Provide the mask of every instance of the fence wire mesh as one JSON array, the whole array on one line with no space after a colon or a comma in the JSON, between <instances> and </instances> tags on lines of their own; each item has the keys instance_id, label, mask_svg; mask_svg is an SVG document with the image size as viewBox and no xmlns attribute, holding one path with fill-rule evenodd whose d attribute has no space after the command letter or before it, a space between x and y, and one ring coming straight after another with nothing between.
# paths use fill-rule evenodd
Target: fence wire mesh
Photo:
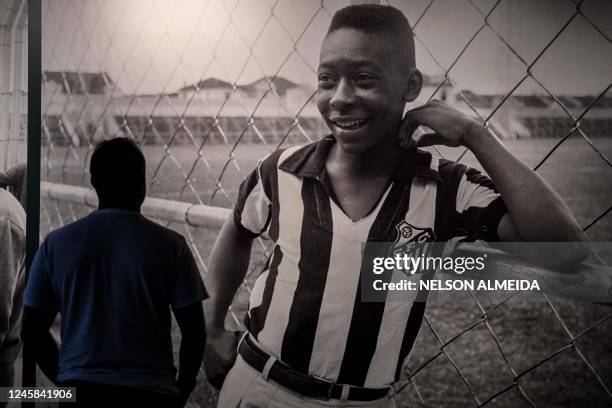
<instances>
[{"instance_id":1,"label":"fence wire mesh","mask_svg":"<svg viewBox=\"0 0 612 408\"><path fill-rule=\"evenodd\" d=\"M17 0L7 0L0 3L0 172L5 171L16 164L25 161L25 140L27 117L27 15L26 1Z\"/></svg>"},{"instance_id":2,"label":"fence wire mesh","mask_svg":"<svg viewBox=\"0 0 612 408\"><path fill-rule=\"evenodd\" d=\"M231 207L240 182L264 155L281 147L312 142L327 133L314 105L318 46L334 11L348 3L343 1L217 0L199 1L57 0L43 2L43 181L88 186L88 159L97 141L117 136L131 137L141 145L148 162L148 195L189 203ZM534 22L539 29L526 33L529 41L511 29L520 19L534 19L529 6L517 1L455 1L388 2L404 11L413 25L417 46L417 66L427 66L425 86L419 101L441 99L481 121L515 153L558 189L591 239L610 242L612 199L610 189L612 138L612 73L600 69L612 54L612 32L601 1L551 2L550 24ZM469 292L460 307L435 296L430 301L418 341L407 362L397 392L398 406L532 406L609 406L612 401L612 350L607 336L612 324L610 307L567 301L542 294L542 303L526 303L517 292L500 299L491 299L479 292ZM46 198L41 205L42 234L85 215L88 207ZM261 271L270 252L270 243L259 239L248 274L231 310L231 324L240 328L252 281ZM185 235L205 277L207 260L217 231L160 220ZM477 67L499 78L494 91L474 92L475 79L468 74ZM589 92L571 94L549 76L552 71L567 81L589 80ZM478 167L468 150L439 148L433 153ZM191 402L207 406L215 397L202 379ZM598 52L579 62L572 58L594 44ZM458 24L445 26L436 21L449 21L456 18Z\"/></svg>"}]
</instances>

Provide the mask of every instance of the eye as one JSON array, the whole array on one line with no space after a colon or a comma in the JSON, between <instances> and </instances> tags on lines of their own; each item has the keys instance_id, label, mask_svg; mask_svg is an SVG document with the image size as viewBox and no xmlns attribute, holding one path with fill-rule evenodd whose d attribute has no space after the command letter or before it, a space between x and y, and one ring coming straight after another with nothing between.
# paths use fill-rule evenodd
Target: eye
<instances>
[{"instance_id":1,"label":"eye","mask_svg":"<svg viewBox=\"0 0 612 408\"><path fill-rule=\"evenodd\" d=\"M356 82L359 86L363 87L367 87L374 86L376 82L377 78L377 77L371 74L367 73L359 73L356 78Z\"/></svg>"},{"instance_id":2,"label":"eye","mask_svg":"<svg viewBox=\"0 0 612 408\"><path fill-rule=\"evenodd\" d=\"M321 73L318 77L318 84L319 88L324 89L329 89L334 87L336 82L334 77L332 75L325 73Z\"/></svg>"}]
</instances>

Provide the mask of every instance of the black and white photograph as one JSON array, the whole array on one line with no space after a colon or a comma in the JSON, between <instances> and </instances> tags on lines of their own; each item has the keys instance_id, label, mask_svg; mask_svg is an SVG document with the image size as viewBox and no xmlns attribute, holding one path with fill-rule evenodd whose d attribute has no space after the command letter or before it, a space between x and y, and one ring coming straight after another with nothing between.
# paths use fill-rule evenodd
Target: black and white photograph
<instances>
[{"instance_id":1,"label":"black and white photograph","mask_svg":"<svg viewBox=\"0 0 612 408\"><path fill-rule=\"evenodd\" d=\"M222 408L369 407L604 408L612 403L612 2L599 0L0 0L0 407L218 407Z\"/></svg>"}]
</instances>

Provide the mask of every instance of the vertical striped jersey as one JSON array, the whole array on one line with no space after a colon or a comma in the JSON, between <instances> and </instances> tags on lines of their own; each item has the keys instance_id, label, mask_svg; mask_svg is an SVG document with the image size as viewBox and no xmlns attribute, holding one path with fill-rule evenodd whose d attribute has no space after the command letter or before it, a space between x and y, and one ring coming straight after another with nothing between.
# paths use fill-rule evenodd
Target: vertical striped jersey
<instances>
[{"instance_id":1,"label":"vertical striped jersey","mask_svg":"<svg viewBox=\"0 0 612 408\"><path fill-rule=\"evenodd\" d=\"M425 302L415 300L421 293L408 296L401 302L362 302L360 295L360 271L364 268L361 244L365 242L392 242L415 235L430 241L444 242L452 238L496 240L497 225L507 209L489 179L475 170L454 162L434 158L427 152L412 150L397 169L387 189L371 213L358 221L353 221L344 213L334 195L326 173L325 162L335 139L329 136L316 143L277 151L265 158L242 184L234 211L234 221L240 231L252 238L264 234L275 243L267 268L255 281L246 318L247 328L265 350L297 371L337 383L376 388L389 386L399 378L401 367L415 340L424 314Z\"/></svg>"}]
</instances>

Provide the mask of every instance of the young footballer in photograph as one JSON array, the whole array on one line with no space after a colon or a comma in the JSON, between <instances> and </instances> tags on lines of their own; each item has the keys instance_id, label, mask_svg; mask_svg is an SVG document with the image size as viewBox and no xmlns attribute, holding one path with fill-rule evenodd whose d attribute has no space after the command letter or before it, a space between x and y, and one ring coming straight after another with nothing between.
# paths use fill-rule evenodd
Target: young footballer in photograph
<instances>
[{"instance_id":1,"label":"young footballer in photograph","mask_svg":"<svg viewBox=\"0 0 612 408\"><path fill-rule=\"evenodd\" d=\"M319 54L317 106L332 134L307 146L277 150L262 161L242 184L232 217L227 220L214 247L209 266L207 314L208 344L204 365L211 383L221 386L219 407L365 406L380 407L394 406L391 387L399 378L401 367L416 340L426 304L407 295L405 302L362 302L359 276L363 267L362 242L400 243L411 240L445 242L452 238L512 241L561 241L582 242L586 239L563 201L542 179L517 159L480 123L436 100L403 113L407 103L414 101L421 91L422 75L416 67L413 36L408 21L400 11L389 6L357 5L343 8L334 15ZM238 337L224 328L228 308L247 271L253 240L263 234L275 243L269 263L254 285L246 318L247 332L238 346ZM436 158L418 148L432 145L467 146L491 178L458 163ZM419 125L434 130L415 139L411 136ZM577 244L575 253L564 254L570 259L584 256L584 248Z\"/></svg>"}]
</instances>

